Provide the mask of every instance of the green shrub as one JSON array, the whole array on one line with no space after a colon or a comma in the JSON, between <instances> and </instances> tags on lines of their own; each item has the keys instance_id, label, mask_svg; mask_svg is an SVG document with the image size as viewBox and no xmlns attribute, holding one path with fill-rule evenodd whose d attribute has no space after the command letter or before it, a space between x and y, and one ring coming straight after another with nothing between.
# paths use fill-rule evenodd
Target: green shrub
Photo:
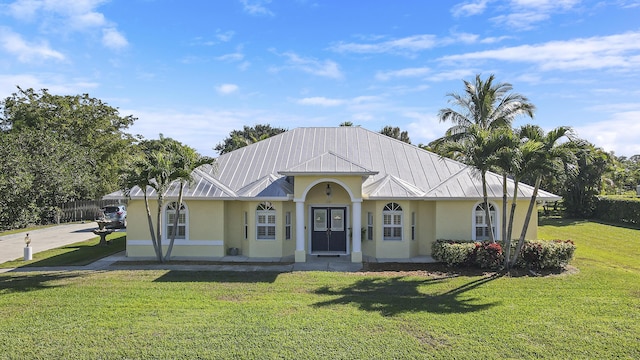
<instances>
[{"instance_id":1,"label":"green shrub","mask_svg":"<svg viewBox=\"0 0 640 360\"><path fill-rule=\"evenodd\" d=\"M602 197L598 197L594 218L610 222L626 224L632 224L636 225L640 224L640 201L633 199Z\"/></svg>"},{"instance_id":2,"label":"green shrub","mask_svg":"<svg viewBox=\"0 0 640 360\"><path fill-rule=\"evenodd\" d=\"M504 261L503 243L499 242L495 243L485 242L438 240L432 244L432 257L437 261L444 263L448 266L455 267L471 266L488 269L498 269L502 268ZM575 250L575 244L570 240L563 241L559 240L549 241L527 240L522 248L520 257L515 266L520 268L537 269L544 269L561 268L567 265L573 257ZM512 251L514 251L516 242L512 242Z\"/></svg>"},{"instance_id":3,"label":"green shrub","mask_svg":"<svg viewBox=\"0 0 640 360\"><path fill-rule=\"evenodd\" d=\"M549 241L542 241L536 240L534 241L526 241L522 249L521 256L516 266L534 269L539 269L560 268L567 265L572 258L575 251L575 244L570 240L563 241L559 240Z\"/></svg>"},{"instance_id":4,"label":"green shrub","mask_svg":"<svg viewBox=\"0 0 640 360\"><path fill-rule=\"evenodd\" d=\"M503 253L502 244L498 243L484 242L476 242L475 247L473 251L473 264L481 268L498 269L502 267L504 263L504 257Z\"/></svg>"},{"instance_id":5,"label":"green shrub","mask_svg":"<svg viewBox=\"0 0 640 360\"><path fill-rule=\"evenodd\" d=\"M448 266L467 266L471 264L475 247L474 242L468 241L438 240L432 244L432 257L437 261L445 263Z\"/></svg>"}]
</instances>

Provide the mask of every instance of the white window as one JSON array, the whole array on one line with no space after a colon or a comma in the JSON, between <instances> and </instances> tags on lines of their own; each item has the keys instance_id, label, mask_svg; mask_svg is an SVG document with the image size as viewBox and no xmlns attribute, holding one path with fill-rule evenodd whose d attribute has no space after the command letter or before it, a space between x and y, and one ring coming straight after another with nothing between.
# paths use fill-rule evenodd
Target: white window
<instances>
[{"instance_id":1,"label":"white window","mask_svg":"<svg viewBox=\"0 0 640 360\"><path fill-rule=\"evenodd\" d=\"M383 210L383 240L403 240L402 226L403 228L403 214L401 206L396 203L388 203Z\"/></svg>"},{"instance_id":2,"label":"white window","mask_svg":"<svg viewBox=\"0 0 640 360\"><path fill-rule=\"evenodd\" d=\"M276 212L273 206L270 202L264 202L259 204L256 211L256 229L257 239L264 240L274 240L276 233Z\"/></svg>"},{"instance_id":3,"label":"white window","mask_svg":"<svg viewBox=\"0 0 640 360\"><path fill-rule=\"evenodd\" d=\"M290 213L289 211L285 213L285 238L286 240L290 240L291 238L291 211Z\"/></svg>"},{"instance_id":4,"label":"white window","mask_svg":"<svg viewBox=\"0 0 640 360\"><path fill-rule=\"evenodd\" d=\"M165 222L166 238L169 239L171 238L174 231L174 222L176 218L176 211L178 204L177 202L170 202L165 208ZM176 231L175 239L187 239L187 226L188 212L186 207L184 203L183 203L180 209Z\"/></svg>"},{"instance_id":5,"label":"white window","mask_svg":"<svg viewBox=\"0 0 640 360\"><path fill-rule=\"evenodd\" d=\"M475 206L474 211L474 218L472 240L480 241L487 240L490 238L488 225L487 225L485 208L484 203L480 203ZM497 223L496 208L493 204L489 203L489 212L490 212L492 228L494 236L494 239L498 239L498 235L496 231L497 227Z\"/></svg>"},{"instance_id":6,"label":"white window","mask_svg":"<svg viewBox=\"0 0 640 360\"><path fill-rule=\"evenodd\" d=\"M367 239L369 240L373 240L374 222L374 217L372 213L368 211L367 216Z\"/></svg>"}]
</instances>

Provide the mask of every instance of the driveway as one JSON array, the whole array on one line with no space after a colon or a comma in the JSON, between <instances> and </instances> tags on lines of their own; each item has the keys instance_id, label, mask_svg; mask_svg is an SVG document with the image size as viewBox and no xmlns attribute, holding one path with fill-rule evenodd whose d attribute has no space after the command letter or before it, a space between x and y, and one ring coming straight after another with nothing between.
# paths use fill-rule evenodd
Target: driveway
<instances>
[{"instance_id":1,"label":"driveway","mask_svg":"<svg viewBox=\"0 0 640 360\"><path fill-rule=\"evenodd\" d=\"M29 236L31 239L31 246L34 254L46 250L90 239L97 236L91 231L98 228L96 222L87 222L83 224L67 224L41 229L29 231ZM20 258L23 258L25 245L24 240L26 232L9 235L0 236L0 263L2 263Z\"/></svg>"}]
</instances>

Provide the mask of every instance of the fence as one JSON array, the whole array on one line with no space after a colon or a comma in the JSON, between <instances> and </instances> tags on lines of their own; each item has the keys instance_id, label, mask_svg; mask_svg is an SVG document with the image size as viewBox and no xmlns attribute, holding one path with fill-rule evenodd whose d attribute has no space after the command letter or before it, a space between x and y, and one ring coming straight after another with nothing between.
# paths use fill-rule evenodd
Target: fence
<instances>
[{"instance_id":1,"label":"fence","mask_svg":"<svg viewBox=\"0 0 640 360\"><path fill-rule=\"evenodd\" d=\"M126 206L126 202L120 202L112 200L78 200L63 204L60 208L61 210L59 215L59 219L55 219L58 223L63 222L67 222L86 221L84 220L92 221L98 218L100 213L100 209L106 206L112 205L125 204Z\"/></svg>"}]
</instances>

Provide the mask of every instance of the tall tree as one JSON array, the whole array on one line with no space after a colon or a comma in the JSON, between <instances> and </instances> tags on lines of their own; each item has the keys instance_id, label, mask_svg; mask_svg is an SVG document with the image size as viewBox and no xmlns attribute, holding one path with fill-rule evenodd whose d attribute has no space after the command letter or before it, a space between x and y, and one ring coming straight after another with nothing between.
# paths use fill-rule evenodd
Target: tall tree
<instances>
[{"instance_id":1,"label":"tall tree","mask_svg":"<svg viewBox=\"0 0 640 360\"><path fill-rule=\"evenodd\" d=\"M123 184L127 193L132 187L137 186L143 191L149 229L157 260L161 262L170 259L171 253L175 240L177 225L176 221L179 217L183 199L184 184L190 182L192 171L197 167L206 163L214 163L212 158L200 156L194 149L173 139L165 137L161 134L159 140L143 140L139 144L140 153L136 156L131 169L124 173ZM162 214L166 195L172 186L180 186L178 204L171 233L167 234L170 239L167 255L163 255L163 246L162 242L164 225ZM155 230L148 203L147 192L149 188L155 190L157 201L157 206Z\"/></svg>"},{"instance_id":2,"label":"tall tree","mask_svg":"<svg viewBox=\"0 0 640 360\"><path fill-rule=\"evenodd\" d=\"M480 141L483 136L477 136L483 131L498 133L492 135L500 138L501 148L493 148L494 154L486 153L487 159L476 159L467 163L477 167L476 163L486 167L491 163L502 162L504 166L508 167L509 157L516 156L511 128L513 121L520 116L532 117L536 107L523 95L511 92L513 88L510 83L495 83L495 76L491 75L484 81L478 73L474 82L464 81L464 94L452 93L447 94L453 107L441 109L439 113L440 122L450 122L454 125L446 131L445 135L429 144L430 148L441 154L441 146L451 147L450 142L459 142ZM486 194L486 178L482 175L482 183L486 218L490 221L488 200ZM505 208L506 190L506 179L509 168L503 172L503 208ZM479 148L486 147L486 143L480 143L475 146ZM467 143L462 147L471 147ZM494 240L493 233L490 240ZM503 230L503 236L507 232ZM484 153L480 151L478 155Z\"/></svg>"},{"instance_id":3,"label":"tall tree","mask_svg":"<svg viewBox=\"0 0 640 360\"><path fill-rule=\"evenodd\" d=\"M380 131L381 134L385 135L398 140L402 141L406 143L411 144L411 142L407 131L402 131L399 127L385 126Z\"/></svg>"},{"instance_id":4,"label":"tall tree","mask_svg":"<svg viewBox=\"0 0 640 360\"><path fill-rule=\"evenodd\" d=\"M609 154L585 140L579 140L572 143L571 149L577 161L568 168L565 177L565 182L563 196L566 215L575 218L590 218L594 213L597 201L596 196L600 194L603 183L603 177L606 172L612 168L613 160Z\"/></svg>"},{"instance_id":5,"label":"tall tree","mask_svg":"<svg viewBox=\"0 0 640 360\"><path fill-rule=\"evenodd\" d=\"M120 116L118 110L87 94L70 96L52 95L45 89L38 91L18 87L18 91L0 102L0 130L7 132L20 132L29 130L55 133L59 140L78 145L90 165L90 173L93 177L92 183L96 184L96 191L86 196L89 198L96 198L118 189L118 178L121 164L128 155L128 147L134 139L124 131L136 120L133 116ZM49 144L50 148L57 144Z\"/></svg>"},{"instance_id":6,"label":"tall tree","mask_svg":"<svg viewBox=\"0 0 640 360\"><path fill-rule=\"evenodd\" d=\"M287 129L274 127L268 124L258 124L252 127L250 127L245 125L242 130L235 130L231 131L228 137L214 147L214 150L218 152L221 155L276 135L287 131Z\"/></svg>"},{"instance_id":7,"label":"tall tree","mask_svg":"<svg viewBox=\"0 0 640 360\"><path fill-rule=\"evenodd\" d=\"M91 173L91 166L86 159L80 146L63 138L55 132L27 128L19 131L0 132L0 202L0 228L5 229L25 227L29 224L49 223L55 221L60 204L74 199L85 198L96 191L96 185Z\"/></svg>"},{"instance_id":8,"label":"tall tree","mask_svg":"<svg viewBox=\"0 0 640 360\"><path fill-rule=\"evenodd\" d=\"M460 134L464 134L472 124L486 130L508 126L510 127L515 119L520 116L525 115L532 118L536 107L523 95L516 93L511 93L513 86L508 83L495 83L495 75L491 75L484 81L479 73L475 78L475 82L463 81L465 90L463 94L451 93L447 94L449 101L455 107L440 109L439 114L440 122L449 122L453 124L446 132L445 137L453 139Z\"/></svg>"},{"instance_id":9,"label":"tall tree","mask_svg":"<svg viewBox=\"0 0 640 360\"><path fill-rule=\"evenodd\" d=\"M177 233L179 217L183 202L183 198L184 188L186 184L190 184L193 180L192 173L198 167L205 164L215 164L215 160L213 158L199 155L192 147L173 142L171 151L173 151L176 157L174 166L175 172L174 178L179 182L179 193L174 220L170 237L170 241L167 252L165 256L165 260L170 260L172 251Z\"/></svg>"},{"instance_id":10,"label":"tall tree","mask_svg":"<svg viewBox=\"0 0 640 360\"><path fill-rule=\"evenodd\" d=\"M479 125L472 124L467 129L463 137L459 137L455 140L449 140L442 142L439 146L441 152L449 157L474 167L479 171L482 183L483 201L490 242L495 242L495 236L493 229L488 200L488 196L486 176L487 172L495 166L499 161L500 150L509 145L509 138L506 134L510 129L504 128L493 130L482 129Z\"/></svg>"},{"instance_id":11,"label":"tall tree","mask_svg":"<svg viewBox=\"0 0 640 360\"><path fill-rule=\"evenodd\" d=\"M513 257L510 262L509 267L513 266L517 261L523 246L533 211L536 204L536 199L543 177L552 174L558 162L570 163L575 156L571 150L571 143L561 143L561 140L566 138L572 139L573 135L571 127L561 126L556 128L545 134L544 130L538 126L530 125L523 128L522 137L530 141L539 143L538 150L531 154L531 157L525 165L529 174L536 177L533 192L525 218L522 229Z\"/></svg>"}]
</instances>

